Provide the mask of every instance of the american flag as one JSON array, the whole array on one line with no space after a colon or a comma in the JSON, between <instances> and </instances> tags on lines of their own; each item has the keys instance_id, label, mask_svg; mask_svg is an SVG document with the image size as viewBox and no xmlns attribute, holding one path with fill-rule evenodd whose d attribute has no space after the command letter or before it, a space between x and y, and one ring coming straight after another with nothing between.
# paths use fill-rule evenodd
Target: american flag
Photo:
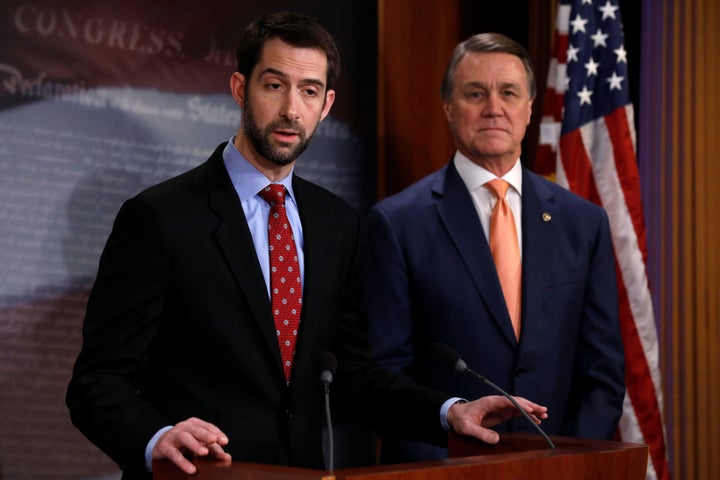
<instances>
[{"instance_id":1,"label":"american flag","mask_svg":"<svg viewBox=\"0 0 720 480\"><path fill-rule=\"evenodd\" d=\"M535 170L580 195L604 207L609 216L618 274L621 325L625 347L627 391L618 435L622 441L648 444L650 453L647 479L670 479L665 443L665 432L662 415L662 400L657 333L646 272L646 238L635 149L636 142L633 109L629 93L627 59L618 0L562 0L558 6L553 57L550 64Z\"/></svg>"}]
</instances>

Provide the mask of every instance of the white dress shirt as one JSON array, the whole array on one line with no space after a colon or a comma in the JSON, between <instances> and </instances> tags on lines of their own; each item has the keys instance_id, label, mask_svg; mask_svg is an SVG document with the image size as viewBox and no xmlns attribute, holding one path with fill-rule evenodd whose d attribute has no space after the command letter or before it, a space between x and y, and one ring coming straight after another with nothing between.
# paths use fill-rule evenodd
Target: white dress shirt
<instances>
[{"instance_id":1,"label":"white dress shirt","mask_svg":"<svg viewBox=\"0 0 720 480\"><path fill-rule=\"evenodd\" d=\"M521 257L522 255L521 200L522 190L522 170L519 158L512 168L503 176L499 177L482 167L474 163L460 152L456 152L453 160L458 173L468 189L471 196L485 235L489 244L489 228L491 212L496 202L493 193L482 185L498 177L510 184L506 194L506 199L512 211L515 222Z\"/></svg>"}]
</instances>

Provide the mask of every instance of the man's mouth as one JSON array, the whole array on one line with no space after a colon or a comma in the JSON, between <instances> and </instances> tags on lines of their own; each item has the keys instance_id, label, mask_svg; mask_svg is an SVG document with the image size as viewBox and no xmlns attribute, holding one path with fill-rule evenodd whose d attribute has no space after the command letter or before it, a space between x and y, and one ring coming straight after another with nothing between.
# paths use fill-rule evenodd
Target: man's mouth
<instances>
[{"instance_id":1,"label":"man's mouth","mask_svg":"<svg viewBox=\"0 0 720 480\"><path fill-rule=\"evenodd\" d=\"M281 140L286 141L291 141L295 139L299 136L299 133L294 131L288 130L277 130L273 132L276 137Z\"/></svg>"}]
</instances>

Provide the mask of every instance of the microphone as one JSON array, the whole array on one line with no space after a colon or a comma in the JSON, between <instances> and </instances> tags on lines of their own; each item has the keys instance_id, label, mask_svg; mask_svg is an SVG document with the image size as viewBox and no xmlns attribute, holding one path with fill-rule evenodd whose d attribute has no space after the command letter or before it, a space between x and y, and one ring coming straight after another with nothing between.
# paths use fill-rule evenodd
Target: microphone
<instances>
[{"instance_id":1,"label":"microphone","mask_svg":"<svg viewBox=\"0 0 720 480\"><path fill-rule=\"evenodd\" d=\"M337 360L335 356L331 352L327 351L322 351L318 359L318 366L321 371L321 382L325 385L326 391L329 391L329 387L330 383L332 383L335 372L337 368Z\"/></svg>"},{"instance_id":2,"label":"microphone","mask_svg":"<svg viewBox=\"0 0 720 480\"><path fill-rule=\"evenodd\" d=\"M509 393L480 374L469 368L464 360L462 360L457 352L447 345L439 342L436 342L431 345L430 350L431 357L439 364L462 373L467 373L475 377L484 382L505 397L510 400L517 409L528 421L543 437L552 449L556 448L552 441L539 426L531 418L528 414Z\"/></svg>"},{"instance_id":3,"label":"microphone","mask_svg":"<svg viewBox=\"0 0 720 480\"><path fill-rule=\"evenodd\" d=\"M334 375L337 368L337 360L334 354L328 351L322 351L319 356L318 361L318 365L321 372L320 379L324 387L325 411L328 435L329 456L328 463L330 472L334 471L334 444L330 405L330 384L333 380Z\"/></svg>"}]
</instances>

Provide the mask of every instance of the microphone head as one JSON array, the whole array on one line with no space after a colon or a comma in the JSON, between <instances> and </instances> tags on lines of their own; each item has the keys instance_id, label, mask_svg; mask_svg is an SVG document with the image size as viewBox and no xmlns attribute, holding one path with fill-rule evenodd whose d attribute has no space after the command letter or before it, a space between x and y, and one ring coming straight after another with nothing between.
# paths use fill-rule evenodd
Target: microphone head
<instances>
[{"instance_id":1,"label":"microphone head","mask_svg":"<svg viewBox=\"0 0 720 480\"><path fill-rule=\"evenodd\" d=\"M435 342L430 347L430 355L436 362L448 368L462 372L467 371L467 364L462 360L457 352L449 346L440 342Z\"/></svg>"},{"instance_id":2,"label":"microphone head","mask_svg":"<svg viewBox=\"0 0 720 480\"><path fill-rule=\"evenodd\" d=\"M337 360L334 354L328 351L322 351L318 358L318 366L321 371L321 382L326 383L331 383L337 368Z\"/></svg>"}]
</instances>

